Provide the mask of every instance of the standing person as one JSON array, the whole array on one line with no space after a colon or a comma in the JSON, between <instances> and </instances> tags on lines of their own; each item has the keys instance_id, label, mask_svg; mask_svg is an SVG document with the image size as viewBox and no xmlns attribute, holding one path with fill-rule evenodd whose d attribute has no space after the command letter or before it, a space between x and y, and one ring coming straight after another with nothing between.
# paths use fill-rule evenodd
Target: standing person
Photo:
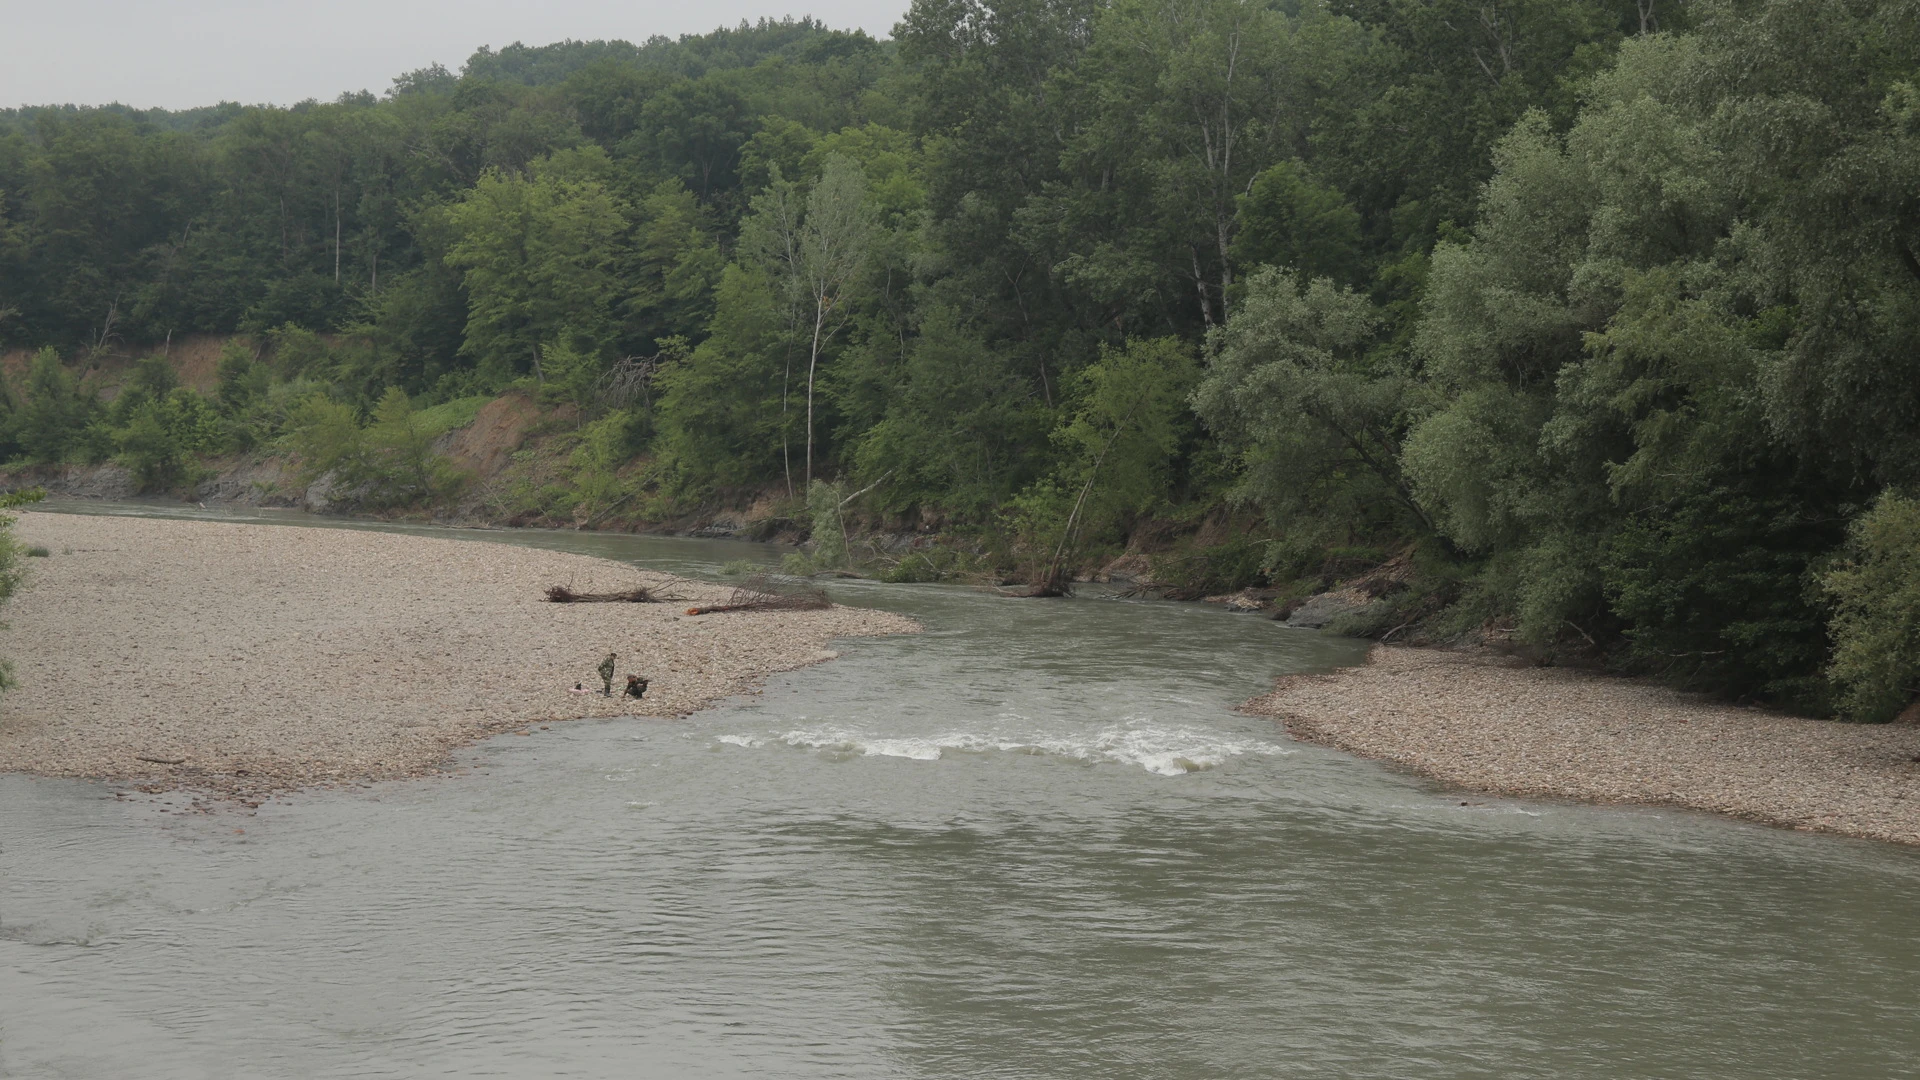
<instances>
[{"instance_id":1,"label":"standing person","mask_svg":"<svg viewBox=\"0 0 1920 1080\"><path fill-rule=\"evenodd\" d=\"M616 667L616 654L610 652L600 664L597 670L603 681L603 695L612 696L611 686Z\"/></svg>"}]
</instances>

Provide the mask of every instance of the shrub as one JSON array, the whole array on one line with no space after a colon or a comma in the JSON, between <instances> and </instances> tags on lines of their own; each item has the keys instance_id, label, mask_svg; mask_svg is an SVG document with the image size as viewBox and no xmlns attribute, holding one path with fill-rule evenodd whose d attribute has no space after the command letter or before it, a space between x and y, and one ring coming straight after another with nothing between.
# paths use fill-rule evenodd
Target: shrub
<instances>
[{"instance_id":1,"label":"shrub","mask_svg":"<svg viewBox=\"0 0 1920 1080\"><path fill-rule=\"evenodd\" d=\"M891 567L879 575L881 580L892 583L926 583L957 579L979 579L992 577L987 559L975 554L946 547L932 547L907 552Z\"/></svg>"},{"instance_id":2,"label":"shrub","mask_svg":"<svg viewBox=\"0 0 1920 1080\"><path fill-rule=\"evenodd\" d=\"M573 488L586 523L590 524L630 501L637 492L637 488L621 477L621 470L633 456L630 444L630 415L624 412L614 412L584 427L568 460Z\"/></svg>"},{"instance_id":3,"label":"shrub","mask_svg":"<svg viewBox=\"0 0 1920 1080\"><path fill-rule=\"evenodd\" d=\"M83 387L79 378L65 368L54 349L41 349L30 363L23 402L15 416L15 433L22 451L33 461L54 462L68 460L79 447L84 433L99 407L92 391Z\"/></svg>"},{"instance_id":4,"label":"shrub","mask_svg":"<svg viewBox=\"0 0 1920 1080\"><path fill-rule=\"evenodd\" d=\"M840 513L843 492L838 484L816 481L808 488L807 501L812 523L811 540L813 546L812 559L819 568L845 568L849 558L844 526Z\"/></svg>"},{"instance_id":5,"label":"shrub","mask_svg":"<svg viewBox=\"0 0 1920 1080\"><path fill-rule=\"evenodd\" d=\"M24 570L19 564L20 544L10 531L15 518L0 513L0 601L7 599L17 590L24 577ZM0 511L12 509L38 501L46 496L42 489L32 489L0 495ZM0 689L5 689L13 685L12 667L5 661L0 659ZM27 549L28 554L46 555L45 547Z\"/></svg>"},{"instance_id":6,"label":"shrub","mask_svg":"<svg viewBox=\"0 0 1920 1080\"><path fill-rule=\"evenodd\" d=\"M1853 526L1846 558L1822 577L1821 584L1837 608L1829 626L1834 647L1828 674L1841 690L1841 710L1850 718L1866 721L1889 720L1920 693L1920 501L1888 492Z\"/></svg>"},{"instance_id":7,"label":"shrub","mask_svg":"<svg viewBox=\"0 0 1920 1080\"><path fill-rule=\"evenodd\" d=\"M146 398L131 408L122 424L110 430L111 439L118 461L135 473L144 491L166 488L187 478L195 456L224 450L229 440L228 425L208 401L186 387L170 389L164 396Z\"/></svg>"},{"instance_id":8,"label":"shrub","mask_svg":"<svg viewBox=\"0 0 1920 1080\"><path fill-rule=\"evenodd\" d=\"M302 478L309 482L326 473L355 466L365 454L362 432L352 407L315 392L290 410L287 421L287 439L301 463Z\"/></svg>"},{"instance_id":9,"label":"shrub","mask_svg":"<svg viewBox=\"0 0 1920 1080\"><path fill-rule=\"evenodd\" d=\"M460 488L465 478L446 458L433 452L434 432L401 389L393 387L381 399L364 429L358 422L351 407L316 392L292 411L288 421L288 441L301 459L301 472L307 483L327 473L335 473L343 484L361 489L364 501L371 506L402 506L450 499Z\"/></svg>"},{"instance_id":10,"label":"shrub","mask_svg":"<svg viewBox=\"0 0 1920 1080\"><path fill-rule=\"evenodd\" d=\"M1656 513L1637 514L1607 543L1600 568L1611 610L1629 626L1627 660L1694 688L1728 695L1754 691L1797 709L1818 713L1830 707L1825 698L1829 683L1819 673L1829 649L1824 616L1808 593L1810 565L1842 539L1838 524L1806 514L1803 501L1743 484L1719 486L1670 500Z\"/></svg>"},{"instance_id":11,"label":"shrub","mask_svg":"<svg viewBox=\"0 0 1920 1080\"><path fill-rule=\"evenodd\" d=\"M435 453L431 445L438 435L425 425L403 390L391 386L376 406L364 434L365 455L363 479L373 483L372 501L389 505L409 505L425 501L434 502L448 500L460 487L464 478L447 458Z\"/></svg>"},{"instance_id":12,"label":"shrub","mask_svg":"<svg viewBox=\"0 0 1920 1080\"><path fill-rule=\"evenodd\" d=\"M1234 592L1248 587L1266 584L1268 579L1267 567L1271 542L1242 535L1218 545L1151 556L1149 560L1151 577L1156 583L1169 587L1173 596L1196 597Z\"/></svg>"}]
</instances>

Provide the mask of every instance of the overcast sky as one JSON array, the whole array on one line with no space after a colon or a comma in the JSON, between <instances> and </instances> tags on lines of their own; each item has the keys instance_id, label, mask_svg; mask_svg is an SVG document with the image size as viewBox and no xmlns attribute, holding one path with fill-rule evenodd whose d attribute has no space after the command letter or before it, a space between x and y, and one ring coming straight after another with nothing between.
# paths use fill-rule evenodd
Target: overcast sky
<instances>
[{"instance_id":1,"label":"overcast sky","mask_svg":"<svg viewBox=\"0 0 1920 1080\"><path fill-rule=\"evenodd\" d=\"M813 15L834 28L860 28L884 38L906 9L907 0L623 0L305 0L0 0L0 105L121 102L133 106L179 108L229 101L285 104L363 89L384 93L394 76L438 62L455 71L480 45L543 44L568 38L642 41L655 34L677 36L766 17Z\"/></svg>"}]
</instances>

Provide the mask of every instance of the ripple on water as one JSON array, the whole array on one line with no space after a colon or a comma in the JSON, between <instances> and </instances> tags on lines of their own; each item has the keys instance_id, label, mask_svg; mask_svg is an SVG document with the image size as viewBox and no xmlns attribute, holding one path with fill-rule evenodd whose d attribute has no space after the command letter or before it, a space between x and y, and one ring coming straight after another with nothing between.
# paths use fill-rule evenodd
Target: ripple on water
<instances>
[{"instance_id":1,"label":"ripple on water","mask_svg":"<svg viewBox=\"0 0 1920 1080\"><path fill-rule=\"evenodd\" d=\"M782 1080L1214 1080L1219 1077L1352 1078L1874 1077L1911 1075L1920 1018L1920 853L1764 829L1694 815L1464 796L1329 749L1293 745L1269 722L1228 711L1274 675L1357 660L1360 646L1192 605L1010 600L959 588L834 583L835 594L922 617L930 633L850 646L841 660L774 679L763 693L678 722L585 722L463 759L483 767L457 780L384 785L378 794L316 791L239 818L172 814L87 784L0 776L0 1075L152 1078L778 1077ZM701 575L772 550L607 533L486 534Z\"/></svg>"}]
</instances>

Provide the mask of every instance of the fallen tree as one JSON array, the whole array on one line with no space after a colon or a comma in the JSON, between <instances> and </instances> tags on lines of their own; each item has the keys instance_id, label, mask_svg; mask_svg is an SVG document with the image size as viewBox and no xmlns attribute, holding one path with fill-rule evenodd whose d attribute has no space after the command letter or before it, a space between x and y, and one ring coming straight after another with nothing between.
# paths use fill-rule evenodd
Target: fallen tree
<instances>
[{"instance_id":1,"label":"fallen tree","mask_svg":"<svg viewBox=\"0 0 1920 1080\"><path fill-rule=\"evenodd\" d=\"M652 603L679 601L681 597L658 594L645 587L637 587L621 591L598 593L592 592L577 592L565 585L553 585L546 590L546 600L556 603L601 603L605 602Z\"/></svg>"},{"instance_id":2,"label":"fallen tree","mask_svg":"<svg viewBox=\"0 0 1920 1080\"><path fill-rule=\"evenodd\" d=\"M830 607L831 603L824 590L805 582L776 580L766 575L754 575L737 587L725 604L688 607L687 614L696 615L742 611L787 610L822 610Z\"/></svg>"}]
</instances>

